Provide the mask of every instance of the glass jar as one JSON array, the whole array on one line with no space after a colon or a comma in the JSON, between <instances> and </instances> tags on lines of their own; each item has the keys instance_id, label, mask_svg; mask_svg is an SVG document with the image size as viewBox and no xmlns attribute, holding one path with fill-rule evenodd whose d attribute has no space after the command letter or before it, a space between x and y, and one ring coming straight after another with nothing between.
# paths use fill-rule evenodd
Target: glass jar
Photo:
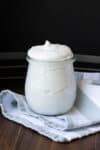
<instances>
[{"instance_id":1,"label":"glass jar","mask_svg":"<svg viewBox=\"0 0 100 150\"><path fill-rule=\"evenodd\" d=\"M28 103L30 107L34 112L46 115L56 115L63 114L69 111L72 107L74 103L76 95L76 83L73 66L74 59L73 57L68 59L65 58L61 60L60 59L56 60L53 59L52 61L46 60L41 60L32 58L28 56L27 58L29 65L28 63L28 67L25 85L25 95Z\"/></svg>"}]
</instances>

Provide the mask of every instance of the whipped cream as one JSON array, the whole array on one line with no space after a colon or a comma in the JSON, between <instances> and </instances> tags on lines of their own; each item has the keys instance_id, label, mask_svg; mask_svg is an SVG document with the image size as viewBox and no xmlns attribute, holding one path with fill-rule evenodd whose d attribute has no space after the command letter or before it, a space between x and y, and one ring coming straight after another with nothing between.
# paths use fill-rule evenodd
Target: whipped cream
<instances>
[{"instance_id":1,"label":"whipped cream","mask_svg":"<svg viewBox=\"0 0 100 150\"><path fill-rule=\"evenodd\" d=\"M73 54L71 50L68 46L60 44L53 44L48 41L47 42L46 40L44 45L35 46L31 47L28 51L28 56L33 59L39 60L50 61L57 61L69 59L73 57Z\"/></svg>"}]
</instances>

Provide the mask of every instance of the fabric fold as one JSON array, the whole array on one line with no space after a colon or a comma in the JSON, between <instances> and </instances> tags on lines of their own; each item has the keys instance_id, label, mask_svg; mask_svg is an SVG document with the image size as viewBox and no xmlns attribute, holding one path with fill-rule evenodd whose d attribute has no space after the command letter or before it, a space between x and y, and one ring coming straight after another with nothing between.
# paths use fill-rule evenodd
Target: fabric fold
<instances>
[{"instance_id":1,"label":"fabric fold","mask_svg":"<svg viewBox=\"0 0 100 150\"><path fill-rule=\"evenodd\" d=\"M93 84L89 80L85 79L86 80L81 80L77 81L78 84L76 101L74 106L67 114L56 116L46 116L38 114L32 111L29 107L25 98L25 96L14 92L10 90L4 90L0 92L0 104L2 115L6 118L19 124L36 131L41 134L55 141L60 142L72 141L74 139L80 138L97 132L100 131L100 101L99 103L100 96L100 92L98 93L96 101L93 97L92 100L90 95L89 97L89 93L91 96L91 90L90 86L92 86L95 95L96 90L97 90ZM86 92L86 87L88 89L89 87L88 94ZM97 85L100 90L100 85L97 84Z\"/></svg>"}]
</instances>

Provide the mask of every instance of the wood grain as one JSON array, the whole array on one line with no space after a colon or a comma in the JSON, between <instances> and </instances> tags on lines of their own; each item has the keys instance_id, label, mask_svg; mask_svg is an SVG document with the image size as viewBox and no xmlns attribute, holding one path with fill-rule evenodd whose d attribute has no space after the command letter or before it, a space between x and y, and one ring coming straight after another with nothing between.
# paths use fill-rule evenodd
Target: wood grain
<instances>
[{"instance_id":1,"label":"wood grain","mask_svg":"<svg viewBox=\"0 0 100 150\"><path fill-rule=\"evenodd\" d=\"M0 150L14 150L17 140L21 130L21 126L18 125L13 123L12 122L7 120L8 119L4 119L1 115L0 118Z\"/></svg>"}]
</instances>

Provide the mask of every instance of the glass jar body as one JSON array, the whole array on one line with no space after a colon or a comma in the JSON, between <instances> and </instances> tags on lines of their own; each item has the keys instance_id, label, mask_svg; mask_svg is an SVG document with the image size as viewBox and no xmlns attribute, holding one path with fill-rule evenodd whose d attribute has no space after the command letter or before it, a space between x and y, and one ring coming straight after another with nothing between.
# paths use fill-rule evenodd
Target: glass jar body
<instances>
[{"instance_id":1,"label":"glass jar body","mask_svg":"<svg viewBox=\"0 0 100 150\"><path fill-rule=\"evenodd\" d=\"M26 99L30 107L34 112L46 115L56 115L63 114L69 111L73 105L75 100L76 94L76 82L74 74L73 64L73 60L71 59L65 61L49 62L44 61L40 61L29 59L28 61L29 63L26 77L25 88L25 93Z\"/></svg>"}]
</instances>

